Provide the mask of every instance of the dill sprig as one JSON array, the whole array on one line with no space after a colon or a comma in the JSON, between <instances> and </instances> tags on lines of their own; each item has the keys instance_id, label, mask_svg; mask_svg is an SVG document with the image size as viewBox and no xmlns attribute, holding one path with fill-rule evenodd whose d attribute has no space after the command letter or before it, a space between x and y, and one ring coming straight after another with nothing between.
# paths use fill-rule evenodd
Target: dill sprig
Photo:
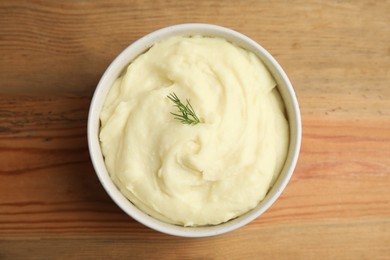
<instances>
[{"instance_id":1,"label":"dill sprig","mask_svg":"<svg viewBox=\"0 0 390 260\"><path fill-rule=\"evenodd\" d=\"M182 122L183 124L194 125L198 124L200 121L195 112L188 99L186 99L187 104L185 105L182 103L175 93L170 93L167 97L172 101L182 114L170 113L176 117L174 118Z\"/></svg>"}]
</instances>

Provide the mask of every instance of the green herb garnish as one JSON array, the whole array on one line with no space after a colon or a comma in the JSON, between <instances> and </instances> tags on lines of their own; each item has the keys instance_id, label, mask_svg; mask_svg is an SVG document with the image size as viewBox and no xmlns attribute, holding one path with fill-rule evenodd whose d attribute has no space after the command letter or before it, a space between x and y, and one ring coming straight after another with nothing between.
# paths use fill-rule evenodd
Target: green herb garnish
<instances>
[{"instance_id":1,"label":"green herb garnish","mask_svg":"<svg viewBox=\"0 0 390 260\"><path fill-rule=\"evenodd\" d=\"M183 124L194 125L198 124L200 121L195 112L188 99L186 99L187 104L185 105L182 103L175 93L171 93L171 94L167 96L175 105L179 110L182 114L170 113L176 117L174 118L182 122Z\"/></svg>"}]
</instances>

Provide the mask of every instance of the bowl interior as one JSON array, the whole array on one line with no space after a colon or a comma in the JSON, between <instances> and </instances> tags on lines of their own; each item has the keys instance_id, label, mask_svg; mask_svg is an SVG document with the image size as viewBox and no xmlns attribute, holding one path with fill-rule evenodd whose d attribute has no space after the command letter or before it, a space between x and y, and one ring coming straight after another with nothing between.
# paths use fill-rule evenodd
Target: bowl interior
<instances>
[{"instance_id":1,"label":"bowl interior","mask_svg":"<svg viewBox=\"0 0 390 260\"><path fill-rule=\"evenodd\" d=\"M155 230L172 235L188 237L203 237L221 234L238 228L248 223L260 215L270 207L279 196L287 184L291 176L296 164L300 148L301 138L301 122L299 109L296 97L290 82L284 71L276 61L265 49L249 38L235 31L223 27L206 24L184 24L164 28L147 35L132 44L121 53L110 65L102 77L96 89L91 103L88 120L88 142L91 159L98 177L107 192L120 208L137 221ZM278 89L285 104L287 115L289 121L290 137L290 144L286 162L278 178L267 194L264 200L259 203L258 206L249 212L237 218L216 226L189 227L185 227L169 224L156 219L146 214L133 205L117 188L111 180L109 174L106 169L100 147L99 138L100 121L99 117L107 94L114 81L118 78L123 69L133 60L157 42L170 37L179 36L201 35L224 38L256 54L263 62L267 67L278 84Z\"/></svg>"}]
</instances>

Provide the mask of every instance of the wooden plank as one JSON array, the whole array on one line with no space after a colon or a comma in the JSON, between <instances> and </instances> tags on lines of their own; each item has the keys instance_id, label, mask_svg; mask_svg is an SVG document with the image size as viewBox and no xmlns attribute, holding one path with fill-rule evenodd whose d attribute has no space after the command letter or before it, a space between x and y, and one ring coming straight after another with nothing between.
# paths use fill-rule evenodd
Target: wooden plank
<instances>
[{"instance_id":1,"label":"wooden plank","mask_svg":"<svg viewBox=\"0 0 390 260\"><path fill-rule=\"evenodd\" d=\"M54 254L72 248L73 256L91 256L97 252L110 251L118 243L123 247L131 241L133 253L147 250L146 256L153 256L152 246L162 250L163 241L171 241L174 245L180 240L153 231L137 223L118 209L105 193L95 175L88 157L85 131L89 97L39 97L8 95L2 98L0 111L8 115L0 136L1 144L0 151L2 159L0 167L0 230L3 240L0 244L0 252L7 252L7 256L18 256L13 246L27 248L32 251L40 252L42 248L54 248L46 254ZM219 237L205 239L223 247L237 242L239 236L241 243L229 252L232 257L241 255L240 246L250 245L251 251L245 251L248 257L259 251L270 257L280 248L274 245L276 239L279 246L293 244L296 233L303 237L297 246L313 257L317 253L326 256L345 256L352 252L367 257L369 248L380 255L388 251L387 245L390 240L390 194L388 190L390 179L389 157L390 121L376 120L365 122L330 120L325 115L321 118L304 117L304 136L301 155L297 170L288 187L276 204L260 218L236 232ZM183 246L184 256L188 250L199 248L204 250L196 255L200 257L213 253L214 249L205 247L206 242L199 241L193 245ZM335 246L340 231L345 242L336 246L338 251L327 252L324 248ZM298 257L303 253L295 248L290 248L289 255ZM83 247L73 248L84 241L91 250L84 251ZM258 241L262 241L262 249L256 249ZM328 241L326 247L322 247L321 240ZM150 245L139 241L155 241ZM54 244L61 244L63 248L53 247ZM348 244L348 251L341 250ZM223 258L220 251L216 256ZM167 257L175 255L167 253Z\"/></svg>"}]
</instances>

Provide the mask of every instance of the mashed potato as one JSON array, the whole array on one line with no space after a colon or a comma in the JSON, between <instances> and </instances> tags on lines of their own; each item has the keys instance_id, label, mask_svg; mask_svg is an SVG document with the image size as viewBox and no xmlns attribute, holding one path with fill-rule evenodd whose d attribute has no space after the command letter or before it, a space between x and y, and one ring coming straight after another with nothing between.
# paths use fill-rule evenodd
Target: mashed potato
<instances>
[{"instance_id":1,"label":"mashed potato","mask_svg":"<svg viewBox=\"0 0 390 260\"><path fill-rule=\"evenodd\" d=\"M288 123L285 116L284 105L276 89L276 82L256 55L220 38L195 36L193 37L173 37L158 43L134 60L114 83L106 99L101 115L100 141L107 169L112 179L120 190L130 201L147 214L166 222L187 226L212 225L221 223L241 215L252 209L263 199L284 165L289 143ZM171 112L178 113L177 109L168 97L169 93L175 93L182 101L189 100L200 120L197 125L187 125L174 118Z\"/></svg>"}]
</instances>

